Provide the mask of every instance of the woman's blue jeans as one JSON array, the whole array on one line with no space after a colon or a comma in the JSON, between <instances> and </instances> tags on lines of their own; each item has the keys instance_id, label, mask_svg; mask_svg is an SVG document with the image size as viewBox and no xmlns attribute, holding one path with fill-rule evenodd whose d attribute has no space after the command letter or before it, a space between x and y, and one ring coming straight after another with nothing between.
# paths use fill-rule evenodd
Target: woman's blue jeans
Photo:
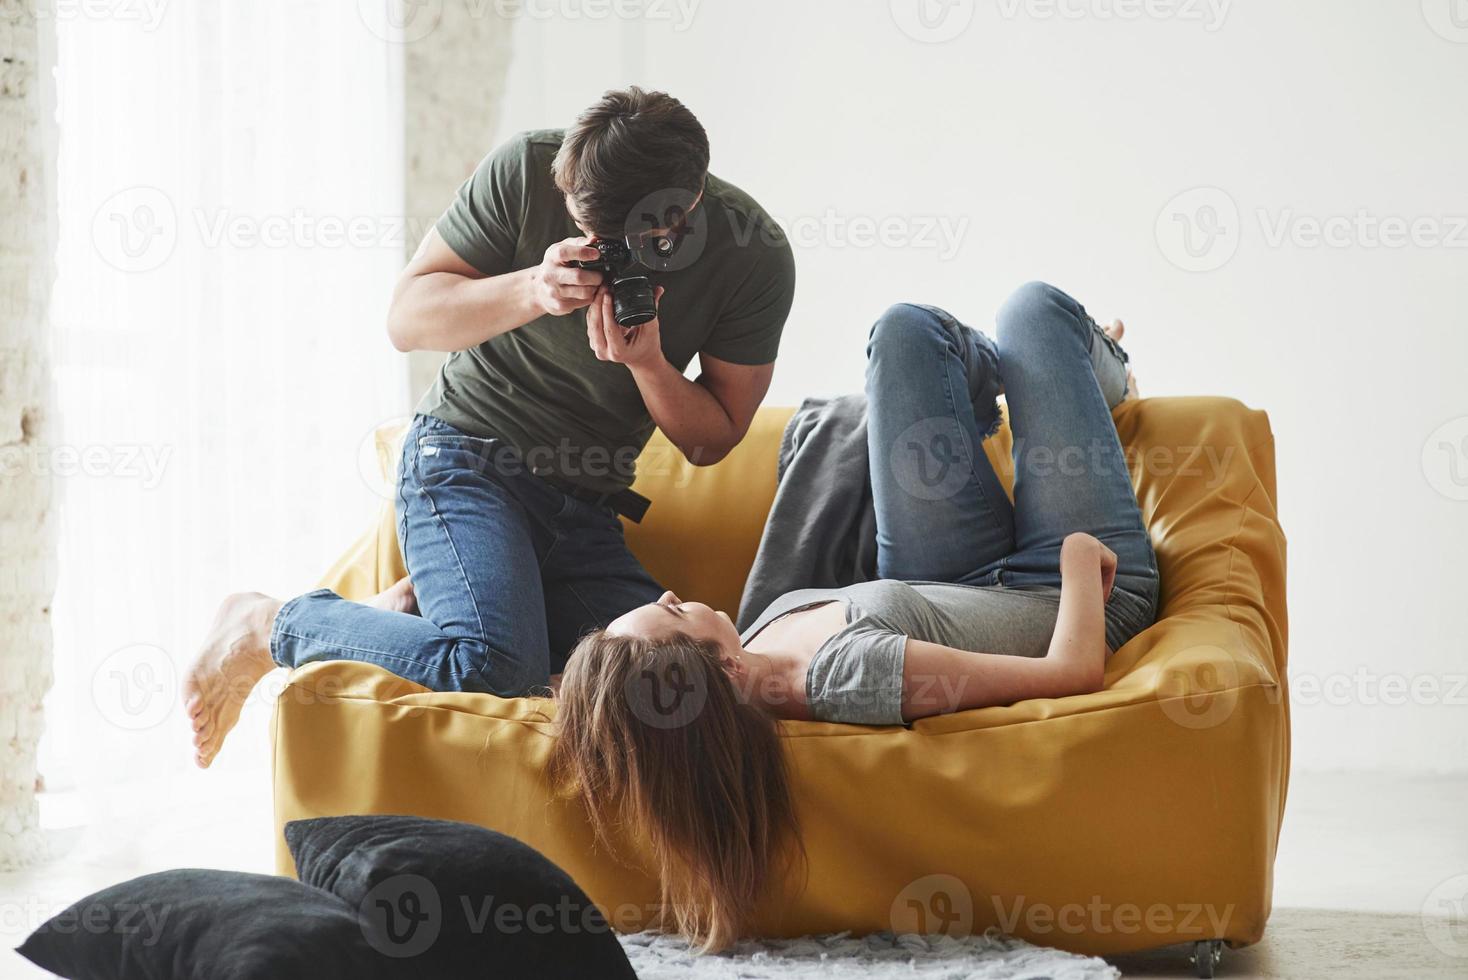
<instances>
[{"instance_id":1,"label":"woman's blue jeans","mask_svg":"<svg viewBox=\"0 0 1468 980\"><path fill-rule=\"evenodd\" d=\"M871 330L866 381L870 462L878 538L878 575L882 578L1012 587L1060 587L1060 545L1070 532L1090 532L1119 556L1115 587L1107 612L1107 644L1113 651L1154 621L1158 594L1157 564L1111 413L1126 394L1126 356L1074 299L1045 283L1030 283L1013 293L997 318L997 343L936 308L902 304L888 309ZM981 446L1000 423L995 398L1004 393L1014 442L1014 500L1012 505Z\"/></svg>"}]
</instances>

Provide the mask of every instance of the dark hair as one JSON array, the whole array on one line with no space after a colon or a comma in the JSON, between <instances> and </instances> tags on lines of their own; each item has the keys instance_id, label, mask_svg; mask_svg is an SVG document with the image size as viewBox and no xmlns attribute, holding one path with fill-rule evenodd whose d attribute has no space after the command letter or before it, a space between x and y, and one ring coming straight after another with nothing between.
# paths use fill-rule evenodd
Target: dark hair
<instances>
[{"instance_id":1,"label":"dark hair","mask_svg":"<svg viewBox=\"0 0 1468 980\"><path fill-rule=\"evenodd\" d=\"M703 126L681 102L666 93L645 91L635 86L606 93L568 128L551 168L557 186L574 204L582 224L598 236L619 237L624 234L634 208L652 193L687 194L687 200L672 202L686 208L703 188L709 161L709 143Z\"/></svg>"}]
</instances>

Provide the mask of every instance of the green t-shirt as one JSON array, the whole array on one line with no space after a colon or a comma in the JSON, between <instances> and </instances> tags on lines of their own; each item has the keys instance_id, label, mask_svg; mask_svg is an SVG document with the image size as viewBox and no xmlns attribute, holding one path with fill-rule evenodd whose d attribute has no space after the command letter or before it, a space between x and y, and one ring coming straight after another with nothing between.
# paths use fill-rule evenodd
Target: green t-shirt
<instances>
[{"instance_id":1,"label":"green t-shirt","mask_svg":"<svg viewBox=\"0 0 1468 980\"><path fill-rule=\"evenodd\" d=\"M473 435L503 439L521 451L528 470L601 492L614 492L632 483L636 458L655 427L628 368L597 360L587 341L584 309L565 316L546 315L470 349L452 353L417 409ZM672 271L639 271L667 289L660 303L660 334L664 357L682 371L698 352L745 366L773 363L793 297L795 276L792 252L780 226L746 193L709 174L702 202L692 212L690 245ZM562 130L522 133L492 151L465 183L435 227L452 250L486 276L495 276L538 265L551 244L580 234L551 175L551 163L562 141Z\"/></svg>"}]
</instances>

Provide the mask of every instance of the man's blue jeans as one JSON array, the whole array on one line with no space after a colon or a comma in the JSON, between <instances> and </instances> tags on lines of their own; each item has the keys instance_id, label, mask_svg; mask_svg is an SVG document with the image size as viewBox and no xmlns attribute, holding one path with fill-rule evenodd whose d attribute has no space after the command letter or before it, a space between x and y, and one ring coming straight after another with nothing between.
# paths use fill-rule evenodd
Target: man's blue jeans
<instances>
[{"instance_id":1,"label":"man's blue jeans","mask_svg":"<svg viewBox=\"0 0 1468 980\"><path fill-rule=\"evenodd\" d=\"M903 304L890 308L873 327L869 340L867 374L869 455L878 537L879 578L1025 588L1060 588L1060 545L1071 531L1093 534L1119 556L1115 587L1107 609L1107 643L1113 651L1154 621L1158 594L1157 564L1111 413L1126 394L1126 357L1073 298L1044 283L1031 283L1014 292L997 317L997 343L936 308ZM1004 392L1014 443L1014 501L1012 505L981 446L1000 423L995 398Z\"/></svg>"},{"instance_id":2,"label":"man's blue jeans","mask_svg":"<svg viewBox=\"0 0 1468 980\"><path fill-rule=\"evenodd\" d=\"M663 591L628 550L619 518L609 506L587 503L526 472L502 441L471 437L437 418L418 416L406 436L398 475L398 540L416 592L421 616L378 610L321 589L289 601L277 613L270 643L274 662L291 668L319 660L355 660L376 664L432 690L486 692L509 698L546 686L552 673L560 671L577 638L635 607L656 600Z\"/></svg>"}]
</instances>

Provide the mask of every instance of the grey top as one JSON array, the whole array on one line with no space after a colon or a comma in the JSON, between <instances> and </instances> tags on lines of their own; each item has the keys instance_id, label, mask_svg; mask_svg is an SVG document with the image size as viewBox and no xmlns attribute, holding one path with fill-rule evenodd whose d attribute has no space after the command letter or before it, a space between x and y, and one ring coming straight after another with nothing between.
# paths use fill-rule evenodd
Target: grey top
<instances>
[{"instance_id":1,"label":"grey top","mask_svg":"<svg viewBox=\"0 0 1468 980\"><path fill-rule=\"evenodd\" d=\"M974 587L955 584L877 580L835 589L811 589L789 592L770 604L741 635L746 645L768 625L787 614L838 601L846 605L846 625L825 641L814 655L806 678L806 694L812 716L823 721L876 725L900 725L906 640L916 639L974 652L1042 658L1048 651L1058 614L1060 591L1053 588Z\"/></svg>"}]
</instances>

